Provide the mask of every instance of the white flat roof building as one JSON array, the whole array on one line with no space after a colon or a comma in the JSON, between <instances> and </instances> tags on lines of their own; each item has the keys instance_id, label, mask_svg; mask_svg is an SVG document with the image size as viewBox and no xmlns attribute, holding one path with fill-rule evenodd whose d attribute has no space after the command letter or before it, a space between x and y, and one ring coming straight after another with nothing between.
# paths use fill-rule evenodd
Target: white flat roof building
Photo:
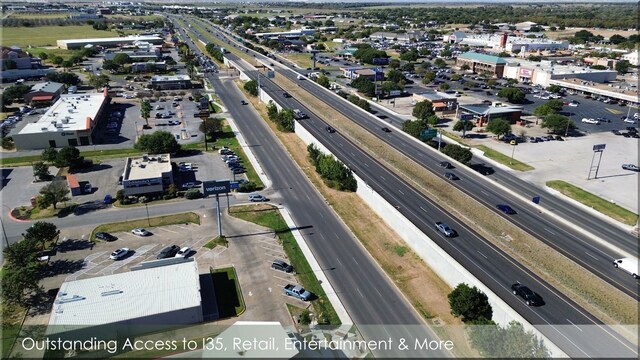
<instances>
[{"instance_id":1,"label":"white flat roof building","mask_svg":"<svg viewBox=\"0 0 640 360\"><path fill-rule=\"evenodd\" d=\"M91 134L107 102L106 90L105 93L75 94L62 94L58 100L35 122L26 124L23 129L13 136L16 146L19 150L28 149L39 149L53 147L92 145Z\"/></svg>"},{"instance_id":2,"label":"white flat roof building","mask_svg":"<svg viewBox=\"0 0 640 360\"><path fill-rule=\"evenodd\" d=\"M136 327L133 331L145 329L145 326L160 328L175 325L199 323L203 321L202 305L198 267L194 259L185 259L180 263L171 262L165 265L110 275L65 282L61 285L52 308L47 333L59 335L65 333L64 338L78 338L95 336L99 338L108 338L114 334L123 334Z\"/></svg>"},{"instance_id":3,"label":"white flat roof building","mask_svg":"<svg viewBox=\"0 0 640 360\"><path fill-rule=\"evenodd\" d=\"M449 42L460 42L460 43L472 46L480 46L490 48L497 50L504 50L510 52L517 50L528 52L542 50L557 50L568 49L569 45L568 41L560 41L545 39L520 37L516 36L508 36L506 42L504 49L501 48L501 35L491 35L487 34L479 35L471 35L459 32L454 32L449 38Z\"/></svg>"},{"instance_id":4,"label":"white flat roof building","mask_svg":"<svg viewBox=\"0 0 640 360\"><path fill-rule=\"evenodd\" d=\"M160 154L158 155L145 155L138 157L133 157L127 158L127 160L122 183L125 196L164 192L164 186L173 183L171 159L169 154Z\"/></svg>"},{"instance_id":5,"label":"white flat roof building","mask_svg":"<svg viewBox=\"0 0 640 360\"><path fill-rule=\"evenodd\" d=\"M108 47L114 47L123 44L132 44L138 41L142 41L154 44L162 44L164 41L160 36L129 36L127 37L99 38L79 39L71 39L57 40L57 47L64 49L78 49L90 44L93 45L98 45Z\"/></svg>"}]
</instances>

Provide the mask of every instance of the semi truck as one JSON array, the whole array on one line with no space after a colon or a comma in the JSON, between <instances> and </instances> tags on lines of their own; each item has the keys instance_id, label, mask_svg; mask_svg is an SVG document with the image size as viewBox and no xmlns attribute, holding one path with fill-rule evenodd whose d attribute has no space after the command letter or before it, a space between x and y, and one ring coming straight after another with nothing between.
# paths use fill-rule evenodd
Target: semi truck
<instances>
[{"instance_id":1,"label":"semi truck","mask_svg":"<svg viewBox=\"0 0 640 360\"><path fill-rule=\"evenodd\" d=\"M636 279L640 278L638 270L638 258L622 258L620 259L616 259L613 263L614 267L624 270L630 274Z\"/></svg>"},{"instance_id":2,"label":"semi truck","mask_svg":"<svg viewBox=\"0 0 640 360\"><path fill-rule=\"evenodd\" d=\"M299 285L287 284L283 289L283 294L287 295L288 296L293 296L299 299L304 301L308 301L311 297L311 293L303 288L303 287Z\"/></svg>"}]
</instances>

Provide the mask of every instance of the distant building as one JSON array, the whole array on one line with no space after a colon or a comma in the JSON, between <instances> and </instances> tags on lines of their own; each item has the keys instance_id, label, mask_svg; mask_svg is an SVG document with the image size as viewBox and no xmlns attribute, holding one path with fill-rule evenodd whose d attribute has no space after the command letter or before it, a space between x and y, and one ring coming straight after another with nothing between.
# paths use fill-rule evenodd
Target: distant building
<instances>
[{"instance_id":1,"label":"distant building","mask_svg":"<svg viewBox=\"0 0 640 360\"><path fill-rule=\"evenodd\" d=\"M12 62L16 66L12 69L32 69L32 60L31 56L18 47L14 47L0 46L0 66L3 71L9 68L8 62Z\"/></svg>"},{"instance_id":2,"label":"distant building","mask_svg":"<svg viewBox=\"0 0 640 360\"><path fill-rule=\"evenodd\" d=\"M107 103L108 98L105 89L104 93L80 94L64 94L36 121L25 125L23 129L13 136L17 150L21 150L71 146L92 145L92 133Z\"/></svg>"},{"instance_id":3,"label":"distant building","mask_svg":"<svg viewBox=\"0 0 640 360\"><path fill-rule=\"evenodd\" d=\"M72 20L94 20L101 19L103 15L92 13L81 13L77 14L72 14L68 17Z\"/></svg>"},{"instance_id":4,"label":"distant building","mask_svg":"<svg viewBox=\"0 0 640 360\"><path fill-rule=\"evenodd\" d=\"M146 72L150 72L158 70L167 70L167 65L165 61L159 62L149 61L147 62L140 62L132 63L130 68L132 73Z\"/></svg>"},{"instance_id":5,"label":"distant building","mask_svg":"<svg viewBox=\"0 0 640 360\"><path fill-rule=\"evenodd\" d=\"M433 91L425 91L427 92L415 93L413 94L413 98L416 102L427 101L431 102L433 107L434 111L451 111L457 109L457 98L451 96L444 93Z\"/></svg>"},{"instance_id":6,"label":"distant building","mask_svg":"<svg viewBox=\"0 0 640 360\"><path fill-rule=\"evenodd\" d=\"M638 66L639 64L639 52L640 51L636 50L630 53L626 54L625 54L620 57L624 60L630 61L629 62L630 64L634 66Z\"/></svg>"},{"instance_id":7,"label":"distant building","mask_svg":"<svg viewBox=\"0 0 640 360\"><path fill-rule=\"evenodd\" d=\"M484 47L499 51L505 51L511 53L515 51L522 53L528 52L565 50L569 48L569 43L565 40L551 40L543 38L530 38L519 36L506 35L506 39L504 34L495 35L491 34L472 35L457 31L446 37L448 43L460 43L464 45Z\"/></svg>"},{"instance_id":8,"label":"distant building","mask_svg":"<svg viewBox=\"0 0 640 360\"><path fill-rule=\"evenodd\" d=\"M527 22L516 23L515 26L516 30L523 31L530 31L531 27L535 26L538 24L534 22L527 21Z\"/></svg>"},{"instance_id":9,"label":"distant building","mask_svg":"<svg viewBox=\"0 0 640 360\"><path fill-rule=\"evenodd\" d=\"M516 106L498 106L479 104L474 104L470 105L460 105L459 110L461 114L467 113L468 114L472 114L478 126L484 126L493 119L501 118L513 124L520 120L523 111L522 107Z\"/></svg>"},{"instance_id":10,"label":"distant building","mask_svg":"<svg viewBox=\"0 0 640 360\"><path fill-rule=\"evenodd\" d=\"M310 29L306 28L304 29L294 30L283 32L256 33L255 36L262 39L278 39L282 38L293 39L298 39L303 36L308 35L313 35L316 31L316 29Z\"/></svg>"},{"instance_id":11,"label":"distant building","mask_svg":"<svg viewBox=\"0 0 640 360\"><path fill-rule=\"evenodd\" d=\"M383 80L384 76L384 73L380 71L376 71L373 69L364 68L358 67L353 68L341 68L345 77L348 79L354 80L361 77L368 79L372 81L376 81Z\"/></svg>"},{"instance_id":12,"label":"distant building","mask_svg":"<svg viewBox=\"0 0 640 360\"><path fill-rule=\"evenodd\" d=\"M151 89L158 90L165 90L186 89L191 88L191 78L186 75L178 75L168 76L154 75L150 80L149 85Z\"/></svg>"},{"instance_id":13,"label":"distant building","mask_svg":"<svg viewBox=\"0 0 640 360\"><path fill-rule=\"evenodd\" d=\"M173 183L171 159L169 154L161 154L157 155L145 155L138 157L133 157L127 158L122 184L123 190L125 196L135 195L163 193L165 188Z\"/></svg>"},{"instance_id":14,"label":"distant building","mask_svg":"<svg viewBox=\"0 0 640 360\"><path fill-rule=\"evenodd\" d=\"M458 56L456 60L456 66L461 67L468 64L470 70L476 73L488 72L499 78L503 76L504 69L507 63L507 61L502 58L494 56L472 52L468 52Z\"/></svg>"},{"instance_id":15,"label":"distant building","mask_svg":"<svg viewBox=\"0 0 640 360\"><path fill-rule=\"evenodd\" d=\"M36 104L49 105L57 101L59 97L63 92L65 88L64 84L55 82L44 82L35 84L28 93L24 95L24 102L33 106L38 106Z\"/></svg>"},{"instance_id":16,"label":"distant building","mask_svg":"<svg viewBox=\"0 0 640 360\"><path fill-rule=\"evenodd\" d=\"M105 51L104 56L104 60L113 60L114 57L119 54L125 54L135 61L149 60L153 60L158 59L162 56L160 49L155 48L151 50L129 50Z\"/></svg>"},{"instance_id":17,"label":"distant building","mask_svg":"<svg viewBox=\"0 0 640 360\"><path fill-rule=\"evenodd\" d=\"M156 36L131 36L127 37L103 38L75 39L57 40L57 46L62 49L79 49L89 45L108 47L115 47L123 45L133 44L134 42L141 41L148 42L154 44L163 44L164 40L160 37Z\"/></svg>"},{"instance_id":18,"label":"distant building","mask_svg":"<svg viewBox=\"0 0 640 360\"><path fill-rule=\"evenodd\" d=\"M458 31L454 31L452 34L447 37L445 37L447 43L454 44L460 43L463 39L467 37L467 36L464 32Z\"/></svg>"},{"instance_id":19,"label":"distant building","mask_svg":"<svg viewBox=\"0 0 640 360\"><path fill-rule=\"evenodd\" d=\"M53 304L46 334L57 339L85 341L92 339L101 340L114 340L168 329L175 326L199 323L203 321L202 297L200 291L200 278L197 264L193 258L187 259L172 258L167 259L144 262L127 272L69 281L65 281L60 287Z\"/></svg>"}]
</instances>

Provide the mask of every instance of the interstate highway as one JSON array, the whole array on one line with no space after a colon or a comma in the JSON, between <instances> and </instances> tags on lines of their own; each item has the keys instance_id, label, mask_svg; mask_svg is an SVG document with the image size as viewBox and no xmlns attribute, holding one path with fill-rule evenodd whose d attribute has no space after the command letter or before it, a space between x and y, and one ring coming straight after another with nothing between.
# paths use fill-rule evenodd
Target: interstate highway
<instances>
[{"instance_id":1,"label":"interstate highway","mask_svg":"<svg viewBox=\"0 0 640 360\"><path fill-rule=\"evenodd\" d=\"M562 199L551 195L545 196L542 200L544 208L542 213L531 205L493 185L469 169L455 169L458 173L462 170L461 181L456 181L454 185L495 212L496 203L508 203L517 209L519 215L506 218L512 222L628 295L637 298L638 290L638 281L625 273L612 267L612 259L625 256L593 240L575 230L581 228L599 238L610 242L628 253L637 255L637 238L615 226L603 221L594 221L594 216ZM289 70L279 70L283 65L274 62L277 73L285 76L316 97L392 146L402 153L436 174L442 174L442 169L437 164L445 157L429 147L411 140L401 134L392 133L382 135L380 128L384 122L371 115L366 115L352 104L306 80L301 81L296 79L296 72ZM526 198L546 194L546 192L532 184L523 181L505 171L496 170L489 178L500 183ZM397 127L401 127L401 120L387 111L385 114ZM257 58L268 64L275 61L249 49ZM576 226L569 227L556 220L559 215ZM200 20L203 27L212 27ZM233 54L225 54L230 58L234 58ZM231 43L237 43L231 38Z\"/></svg>"},{"instance_id":2,"label":"interstate highway","mask_svg":"<svg viewBox=\"0 0 640 360\"><path fill-rule=\"evenodd\" d=\"M417 226L497 294L532 323L538 325L549 325L540 328L553 342L557 344L571 356L579 357L590 356L606 356L611 354L611 348L622 352L618 356L636 356L636 349L609 330L594 324L599 324L598 320L581 309L571 300L555 291L551 286L522 267L470 229L445 213L401 179L347 141L339 133L329 134L325 131L325 124L310 111L293 99L285 99L281 97L282 90L268 80L263 79L263 89L269 92L278 102L302 109L311 115L311 119L299 122L349 166L374 189L394 205ZM517 281L527 284L544 297L547 305L537 308L529 308L511 294L509 285ZM445 221L459 231L460 237L452 241L447 241L440 237L433 228L432 224L435 219ZM589 328L594 332L595 336L578 336L565 328L559 330L557 325L565 325L578 329L577 325L594 325ZM239 59L231 54L225 54L231 59L241 63ZM256 72L248 72L255 78Z\"/></svg>"}]
</instances>

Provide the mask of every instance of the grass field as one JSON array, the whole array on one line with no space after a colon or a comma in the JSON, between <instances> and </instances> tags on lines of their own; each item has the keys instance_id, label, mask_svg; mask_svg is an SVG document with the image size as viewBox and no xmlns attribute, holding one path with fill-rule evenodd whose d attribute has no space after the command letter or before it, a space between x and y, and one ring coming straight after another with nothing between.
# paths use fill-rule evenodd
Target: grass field
<instances>
[{"instance_id":1,"label":"grass field","mask_svg":"<svg viewBox=\"0 0 640 360\"><path fill-rule=\"evenodd\" d=\"M237 279L237 275L234 267L228 267L224 268L211 270L216 296L216 297L220 318L225 318L239 316L246 310L246 306L244 302L240 285Z\"/></svg>"},{"instance_id":2,"label":"grass field","mask_svg":"<svg viewBox=\"0 0 640 360\"><path fill-rule=\"evenodd\" d=\"M2 44L8 46L18 46L26 50L29 45L35 47L52 46L56 46L56 41L62 39L94 38L117 37L116 32L94 30L92 26L86 25L81 26L53 26L31 27L6 27L2 29Z\"/></svg>"},{"instance_id":3,"label":"grass field","mask_svg":"<svg viewBox=\"0 0 640 360\"><path fill-rule=\"evenodd\" d=\"M8 15L7 18L16 19L64 19L69 18L69 13L41 13L25 12L23 13L13 13Z\"/></svg>"},{"instance_id":4,"label":"grass field","mask_svg":"<svg viewBox=\"0 0 640 360\"><path fill-rule=\"evenodd\" d=\"M635 225L638 221L638 215L606 200L595 195L580 188L560 180L547 181L546 185L577 201L594 209L618 221L620 221L628 225Z\"/></svg>"}]
</instances>

